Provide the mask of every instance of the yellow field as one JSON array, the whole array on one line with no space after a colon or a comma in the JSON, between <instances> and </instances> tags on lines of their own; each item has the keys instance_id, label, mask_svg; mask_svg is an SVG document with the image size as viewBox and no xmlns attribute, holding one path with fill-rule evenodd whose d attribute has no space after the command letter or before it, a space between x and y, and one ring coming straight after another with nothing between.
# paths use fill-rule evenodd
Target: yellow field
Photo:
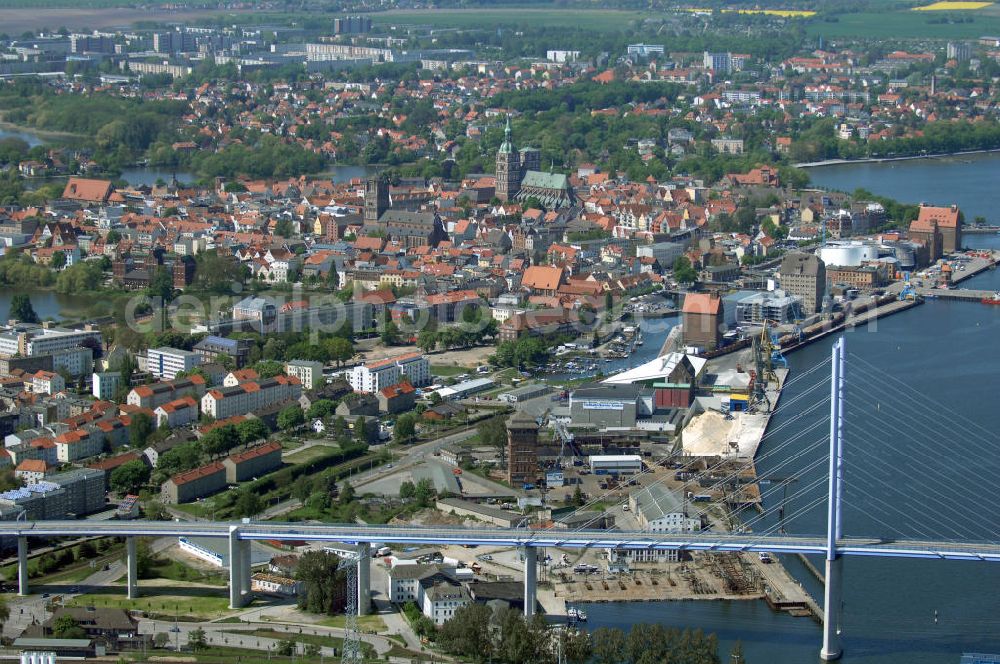
<instances>
[{"instance_id":1,"label":"yellow field","mask_svg":"<svg viewBox=\"0 0 1000 664\"><path fill-rule=\"evenodd\" d=\"M968 1L944 0L929 5L913 8L913 11L943 11L947 10L951 11L960 10L976 10L991 6L994 2Z\"/></svg>"},{"instance_id":2,"label":"yellow field","mask_svg":"<svg viewBox=\"0 0 1000 664\"><path fill-rule=\"evenodd\" d=\"M721 9L722 13L759 14L778 16L788 18L801 18L814 16L817 12L806 10L757 9ZM706 8L685 8L684 11L695 13L700 13L711 14L713 10Z\"/></svg>"}]
</instances>

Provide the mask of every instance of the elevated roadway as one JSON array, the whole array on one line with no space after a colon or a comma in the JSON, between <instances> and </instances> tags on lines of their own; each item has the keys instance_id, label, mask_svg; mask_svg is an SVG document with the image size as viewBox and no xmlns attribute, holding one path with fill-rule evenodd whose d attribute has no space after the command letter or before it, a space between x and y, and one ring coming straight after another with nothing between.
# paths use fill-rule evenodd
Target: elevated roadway
<instances>
[{"instance_id":1,"label":"elevated roadway","mask_svg":"<svg viewBox=\"0 0 1000 664\"><path fill-rule=\"evenodd\" d=\"M437 527L391 527L378 525L253 522L65 521L36 521L32 522L0 522L0 535L16 537L73 537L94 535L127 537L144 536L165 537L186 536L227 538L242 542L257 540L336 542L350 544L400 544L485 545L529 548L552 547L575 548L609 548L706 551L739 551L802 554L825 554L828 550L826 536L763 535L707 532L678 534L637 531L587 531ZM1000 562L1000 542L929 541L875 538L843 537L836 544L840 555Z\"/></svg>"}]
</instances>

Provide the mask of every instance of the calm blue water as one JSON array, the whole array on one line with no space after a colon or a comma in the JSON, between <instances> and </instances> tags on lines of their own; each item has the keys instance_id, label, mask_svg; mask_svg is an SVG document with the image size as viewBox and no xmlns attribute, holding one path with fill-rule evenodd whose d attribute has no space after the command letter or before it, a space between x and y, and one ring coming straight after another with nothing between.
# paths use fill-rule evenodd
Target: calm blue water
<instances>
[{"instance_id":1,"label":"calm blue water","mask_svg":"<svg viewBox=\"0 0 1000 664\"><path fill-rule=\"evenodd\" d=\"M941 205L958 204L965 213L966 220L970 223L977 216L983 216L992 224L1000 224L1000 214L997 209L997 184L1000 180L1000 152L970 155L889 162L833 165L806 169L814 186L851 192L858 187L908 203L926 202Z\"/></svg>"}]
</instances>

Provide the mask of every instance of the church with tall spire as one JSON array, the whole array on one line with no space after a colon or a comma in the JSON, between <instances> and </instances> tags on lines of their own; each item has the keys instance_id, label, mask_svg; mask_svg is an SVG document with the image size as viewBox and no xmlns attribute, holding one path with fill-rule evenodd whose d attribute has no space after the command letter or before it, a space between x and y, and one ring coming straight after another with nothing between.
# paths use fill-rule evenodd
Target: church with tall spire
<instances>
[{"instance_id":1,"label":"church with tall spire","mask_svg":"<svg viewBox=\"0 0 1000 664\"><path fill-rule=\"evenodd\" d=\"M502 201L522 201L532 197L537 199L548 209L568 207L573 204L575 198L566 176L562 174L546 173L541 172L541 155L539 150L528 147L518 150L514 145L509 115L506 120L504 140L497 153L495 176L495 194Z\"/></svg>"}]
</instances>

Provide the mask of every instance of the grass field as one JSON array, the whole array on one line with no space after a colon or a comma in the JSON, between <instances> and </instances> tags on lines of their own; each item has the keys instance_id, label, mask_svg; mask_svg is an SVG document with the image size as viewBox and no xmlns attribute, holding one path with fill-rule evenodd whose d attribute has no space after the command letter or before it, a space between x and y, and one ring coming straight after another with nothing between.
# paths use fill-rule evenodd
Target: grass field
<instances>
[{"instance_id":1,"label":"grass field","mask_svg":"<svg viewBox=\"0 0 1000 664\"><path fill-rule=\"evenodd\" d=\"M1000 32L1000 16L993 13L993 6L975 13L963 12L957 15L964 19L973 18L973 22L957 23L934 23L949 14L937 12L914 12L909 10L847 14L839 15L836 22L814 20L804 27L809 36L866 38L873 39L898 38L935 39L974 39L982 35Z\"/></svg>"},{"instance_id":2,"label":"grass field","mask_svg":"<svg viewBox=\"0 0 1000 664\"><path fill-rule=\"evenodd\" d=\"M500 26L512 26L521 25L580 28L604 31L613 31L625 29L632 23L648 17L648 13L632 11L612 10L591 10L548 8L544 9L506 8L502 9L459 9L414 11L410 10L390 11L371 15L373 23L384 25L428 25L439 28L475 28L488 29Z\"/></svg>"},{"instance_id":3,"label":"grass field","mask_svg":"<svg viewBox=\"0 0 1000 664\"><path fill-rule=\"evenodd\" d=\"M386 631L386 626L383 620L377 615L367 615L358 617L358 628L362 631L374 631L378 633L382 633ZM327 627L345 628L345 616L333 616L320 620L317 624Z\"/></svg>"},{"instance_id":4,"label":"grass field","mask_svg":"<svg viewBox=\"0 0 1000 664\"><path fill-rule=\"evenodd\" d=\"M328 454L332 451L338 449L336 445L314 445L305 449L290 454L284 457L284 461L294 464L306 463L314 460Z\"/></svg>"},{"instance_id":5,"label":"grass field","mask_svg":"<svg viewBox=\"0 0 1000 664\"><path fill-rule=\"evenodd\" d=\"M67 606L92 606L102 608L120 608L128 610L140 610L150 614L170 617L177 615L179 619L213 619L228 613L228 594L225 588L210 588L178 581L170 581L168 586L140 582L140 597L134 600L128 600L124 587L103 587L73 598L67 602Z\"/></svg>"},{"instance_id":6,"label":"grass field","mask_svg":"<svg viewBox=\"0 0 1000 664\"><path fill-rule=\"evenodd\" d=\"M436 365L431 365L431 373L436 376L449 377L467 373L471 371L469 367L434 364Z\"/></svg>"}]
</instances>

